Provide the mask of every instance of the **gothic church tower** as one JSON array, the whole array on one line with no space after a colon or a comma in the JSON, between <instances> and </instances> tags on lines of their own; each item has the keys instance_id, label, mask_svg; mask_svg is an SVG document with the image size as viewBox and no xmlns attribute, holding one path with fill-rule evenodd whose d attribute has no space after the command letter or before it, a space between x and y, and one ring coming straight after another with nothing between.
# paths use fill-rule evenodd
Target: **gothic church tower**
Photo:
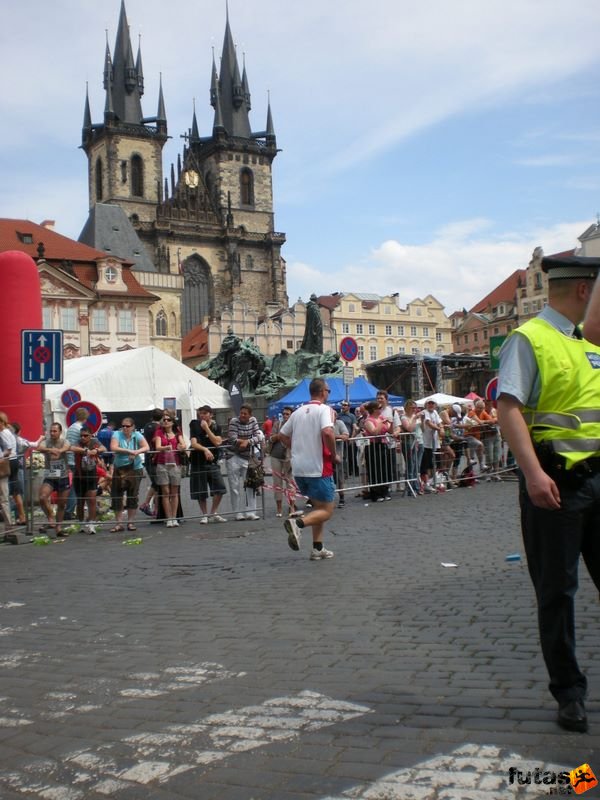
<instances>
[{"instance_id":1,"label":"gothic church tower","mask_svg":"<svg viewBox=\"0 0 600 800\"><path fill-rule=\"evenodd\" d=\"M157 275L141 282L157 294L169 275L173 286L180 286L179 335L183 336L193 328L219 319L221 312L237 299L259 314L265 313L268 305L287 306L285 265L280 253L286 235L275 231L271 165L278 151L269 102L264 130L252 131L250 121L251 99L245 64L241 73L227 14L219 72L214 61L206 82L213 111L212 132L201 137L195 107L183 150L167 177L163 178L161 151L167 137L167 124L161 84L156 118L143 118L140 99L144 89L140 52L134 62L123 0L113 59L107 45L104 70L106 99L103 125L92 125L88 99L85 106L82 146L88 157L90 209L98 204L117 205L125 212ZM101 247L101 241L86 243ZM149 269L140 263L134 269Z\"/></svg>"},{"instance_id":2,"label":"gothic church tower","mask_svg":"<svg viewBox=\"0 0 600 800\"><path fill-rule=\"evenodd\" d=\"M143 118L141 99L144 92L144 82L140 47L134 60L124 1L122 1L113 58L107 41L106 47L103 80L106 97L103 124L92 125L88 96L86 100L82 133L82 146L88 158L89 209L98 203L119 204L129 216L144 221L153 221L156 216L156 208L162 183L162 149L167 139L167 126L162 87L159 92L157 117Z\"/></svg>"}]
</instances>

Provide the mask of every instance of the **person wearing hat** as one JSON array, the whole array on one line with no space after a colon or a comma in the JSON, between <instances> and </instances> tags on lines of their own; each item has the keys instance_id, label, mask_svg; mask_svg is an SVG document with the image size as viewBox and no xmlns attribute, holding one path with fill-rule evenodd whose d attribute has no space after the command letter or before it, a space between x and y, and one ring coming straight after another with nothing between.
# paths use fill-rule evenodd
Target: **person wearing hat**
<instances>
[{"instance_id":1,"label":"person wearing hat","mask_svg":"<svg viewBox=\"0 0 600 800\"><path fill-rule=\"evenodd\" d=\"M583 328L583 333L586 340L600 346L600 280L597 279L593 290L591 299L587 308Z\"/></svg>"},{"instance_id":2,"label":"person wearing hat","mask_svg":"<svg viewBox=\"0 0 600 800\"><path fill-rule=\"evenodd\" d=\"M585 704L587 681L577 662L575 647L574 600L578 584L578 563L581 555L596 586L600 592L600 392L600 348L582 339L580 324L583 319L600 266L600 258L554 256L542 258L542 267L549 279L549 302L540 314L512 332L501 349L498 394L498 418L504 435L520 468L520 498L522 531L530 576L536 592L541 648L550 679L549 688L558 704L558 724L566 730L583 732L587 730Z\"/></svg>"}]
</instances>

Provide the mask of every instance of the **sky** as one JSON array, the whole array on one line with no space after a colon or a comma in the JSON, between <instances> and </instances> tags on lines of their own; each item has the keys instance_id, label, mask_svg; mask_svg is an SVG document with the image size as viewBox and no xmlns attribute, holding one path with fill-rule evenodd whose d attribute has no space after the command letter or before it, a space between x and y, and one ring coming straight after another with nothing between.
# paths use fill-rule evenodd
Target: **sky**
<instances>
[{"instance_id":1,"label":"sky","mask_svg":"<svg viewBox=\"0 0 600 800\"><path fill-rule=\"evenodd\" d=\"M536 245L549 254L570 249L600 211L600 4L587 0L430 0L426 3L403 0L302 0L261 0L260 4L229 0L229 19L240 62L244 53L252 100L252 130L264 130L269 92L279 152L273 164L275 229L284 232L289 302L335 291L398 294L401 305L432 293L448 312L471 307L516 269L526 267ZM79 146L87 81L93 122L102 122L104 103L102 80L106 35L113 51L121 0L93 3L88 0L22 0L6 5L0 30L0 164L2 217L55 220L57 232L77 239L88 214L87 162ZM142 100L144 115L155 116L161 73L170 139L163 152L166 176L182 147L181 135L190 128L194 98L201 136L211 134L213 117L209 94L212 47L220 56L225 26L226 0L125 0L134 51L140 35L146 91Z\"/></svg>"}]
</instances>

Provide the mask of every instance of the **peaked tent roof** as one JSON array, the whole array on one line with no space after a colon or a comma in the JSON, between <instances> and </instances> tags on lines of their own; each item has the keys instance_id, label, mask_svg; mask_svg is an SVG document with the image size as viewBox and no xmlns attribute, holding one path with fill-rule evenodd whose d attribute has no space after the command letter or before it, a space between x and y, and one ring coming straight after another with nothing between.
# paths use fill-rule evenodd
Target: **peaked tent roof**
<instances>
[{"instance_id":1,"label":"peaked tent roof","mask_svg":"<svg viewBox=\"0 0 600 800\"><path fill-rule=\"evenodd\" d=\"M130 413L135 417L135 412L146 411L162 406L165 397L175 397L178 410L182 411L183 430L186 437L193 410L206 403L214 408L229 408L231 404L226 390L155 347L150 346L103 355L83 357L64 361L64 383L46 386L46 395L53 416L59 416L65 412L60 395L67 389L75 389L80 393L82 400L91 402L104 413Z\"/></svg>"},{"instance_id":2,"label":"peaked tent roof","mask_svg":"<svg viewBox=\"0 0 600 800\"><path fill-rule=\"evenodd\" d=\"M290 406L294 409L310 401L309 386L311 378L305 378L298 385L282 398L269 405L268 411L269 417L281 413L284 406ZM349 399L351 406L360 405L376 398L378 389L367 381L364 377L357 377L349 388ZM341 377L326 377L327 383L331 390L329 397L328 404L334 407L338 406L346 397L346 388ZM392 405L399 405L404 402L404 398L390 394L389 399Z\"/></svg>"},{"instance_id":3,"label":"peaked tent roof","mask_svg":"<svg viewBox=\"0 0 600 800\"><path fill-rule=\"evenodd\" d=\"M468 405L473 405L473 401L467 398L450 395L438 392L416 400L418 406L424 405L428 401L434 401L439 406L450 405L456 403Z\"/></svg>"}]
</instances>

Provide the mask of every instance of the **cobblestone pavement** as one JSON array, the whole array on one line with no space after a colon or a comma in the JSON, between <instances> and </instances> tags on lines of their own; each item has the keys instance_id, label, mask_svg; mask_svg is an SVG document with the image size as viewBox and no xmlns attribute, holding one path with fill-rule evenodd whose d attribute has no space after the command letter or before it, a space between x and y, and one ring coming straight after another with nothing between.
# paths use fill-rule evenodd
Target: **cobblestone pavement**
<instances>
[{"instance_id":1,"label":"cobblestone pavement","mask_svg":"<svg viewBox=\"0 0 600 800\"><path fill-rule=\"evenodd\" d=\"M578 599L578 653L590 680L590 733L583 735L560 731L538 647L533 596L524 562L506 562L505 555L521 551L515 484L503 482L409 500L395 493L392 502L368 505L352 496L329 524L325 544L336 552L332 560L311 562L306 534L299 554L291 551L278 519L201 526L196 519L175 530L138 520L139 545L123 546L127 534L76 535L48 546L0 546L0 800L150 799L155 800L348 800L487 800L567 794L564 772L587 763L600 777L600 680L598 597L584 569ZM600 797L593 787L583 797Z\"/></svg>"}]
</instances>

